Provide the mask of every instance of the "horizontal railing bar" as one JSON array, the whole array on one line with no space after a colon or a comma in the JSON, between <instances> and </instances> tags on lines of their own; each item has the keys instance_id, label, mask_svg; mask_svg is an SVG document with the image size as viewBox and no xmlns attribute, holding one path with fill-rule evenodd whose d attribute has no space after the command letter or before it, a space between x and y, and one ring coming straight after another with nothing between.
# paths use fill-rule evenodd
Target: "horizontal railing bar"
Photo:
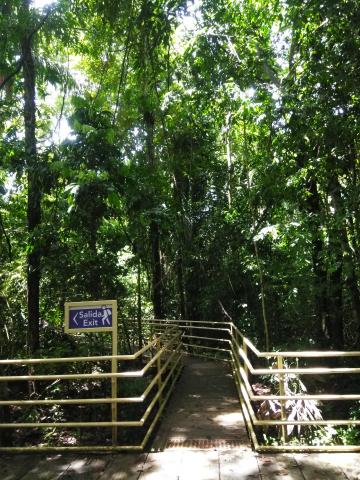
<instances>
[{"instance_id":1,"label":"horizontal railing bar","mask_svg":"<svg viewBox=\"0 0 360 480\"><path fill-rule=\"evenodd\" d=\"M244 385L241 381L241 377L239 376L238 380L239 379L241 394L242 396L251 420L252 425L255 425L257 420L253 407L252 407L250 399L247 391Z\"/></svg>"},{"instance_id":2,"label":"horizontal railing bar","mask_svg":"<svg viewBox=\"0 0 360 480\"><path fill-rule=\"evenodd\" d=\"M222 339L210 337L195 336L193 335L185 334L184 333L183 338L189 338L205 340L210 340L220 342L224 342L229 343L232 341L228 339Z\"/></svg>"},{"instance_id":3,"label":"horizontal railing bar","mask_svg":"<svg viewBox=\"0 0 360 480\"><path fill-rule=\"evenodd\" d=\"M258 357L261 358L275 358L280 356L284 358L319 358L326 357L330 358L345 357L360 357L360 351L320 351L310 350L308 351L283 351L263 352L259 352Z\"/></svg>"},{"instance_id":4,"label":"horizontal railing bar","mask_svg":"<svg viewBox=\"0 0 360 480\"><path fill-rule=\"evenodd\" d=\"M246 353L242 348L237 345L237 351L236 353L240 354L246 366L249 370L249 371L253 372L254 368L251 363Z\"/></svg>"},{"instance_id":5,"label":"horizontal railing bar","mask_svg":"<svg viewBox=\"0 0 360 480\"><path fill-rule=\"evenodd\" d=\"M4 359L0 360L0 365L32 365L41 364L62 363L103 361L110 361L114 359L121 361L135 360L144 353L152 347L158 342L159 338L155 338L146 345L139 350L133 354L121 355L90 356L84 357L64 357L48 358L26 359ZM168 334L176 331L172 328L166 333ZM164 335L164 333L160 333L160 337Z\"/></svg>"},{"instance_id":6,"label":"horizontal railing bar","mask_svg":"<svg viewBox=\"0 0 360 480\"><path fill-rule=\"evenodd\" d=\"M360 399L360 394L305 394L283 395L257 395L252 392L250 383L248 381L245 374L244 369L241 367L239 368L245 386L248 394L251 401L281 400L320 400L324 401L329 400L356 400Z\"/></svg>"},{"instance_id":7,"label":"horizontal railing bar","mask_svg":"<svg viewBox=\"0 0 360 480\"><path fill-rule=\"evenodd\" d=\"M120 426L125 427L137 427L142 426L142 423L138 421L119 421L115 422L109 421L105 421L101 422L43 422L45 423L40 422L38 423L34 422L24 423L0 423L0 428L61 428L65 427L70 428L78 428L82 427L87 428Z\"/></svg>"},{"instance_id":8,"label":"horizontal railing bar","mask_svg":"<svg viewBox=\"0 0 360 480\"><path fill-rule=\"evenodd\" d=\"M147 364L142 370L113 373L101 373L79 374L69 374L47 375L29 375L7 376L0 376L0 381L20 381L57 380L61 380L94 379L128 378L140 378L144 376L147 371L157 359L181 334L176 334L168 343L151 358Z\"/></svg>"},{"instance_id":9,"label":"horizontal railing bar","mask_svg":"<svg viewBox=\"0 0 360 480\"><path fill-rule=\"evenodd\" d=\"M173 372L176 368L181 358L181 354L177 359L162 386L162 387L152 401L150 405L145 412L142 418L138 421L105 422L66 422L58 423L54 422L48 423L17 423L5 424L7 423L0 424L0 428L45 428L78 427L76 428L85 427L85 428L92 427L110 427L114 426L133 427L138 427L143 426L158 398L166 386ZM102 403L112 403L119 400L128 400L126 399L100 399ZM166 368L173 356L173 354L164 365L160 372L163 372ZM142 397L134 397L138 400L144 401L143 395ZM172 353L176 354L177 350ZM12 402L13 404L17 403Z\"/></svg>"},{"instance_id":10,"label":"horizontal railing bar","mask_svg":"<svg viewBox=\"0 0 360 480\"><path fill-rule=\"evenodd\" d=\"M261 352L259 356L265 358L275 357L282 356L280 357L299 358L319 358L326 357L330 358L343 357L360 357L360 351L280 351L278 352Z\"/></svg>"},{"instance_id":11,"label":"horizontal railing bar","mask_svg":"<svg viewBox=\"0 0 360 480\"><path fill-rule=\"evenodd\" d=\"M73 380L90 379L94 380L99 379L126 378L143 377L143 370L138 371L134 371L115 373L100 373L78 374L69 374L47 375L36 375L2 376L0 377L0 381L37 381L41 380L45 381L58 380Z\"/></svg>"},{"instance_id":12,"label":"horizontal railing bar","mask_svg":"<svg viewBox=\"0 0 360 480\"><path fill-rule=\"evenodd\" d=\"M245 388L246 383L251 388L244 369L234 360L239 356L233 351L233 364L236 385L240 382L242 393L239 392L240 397L247 397L249 405L242 404L243 412L247 419L248 427L251 433L252 439L256 438L252 426L289 425L315 426L338 425L360 425L360 420L263 420L257 419L250 402L256 402L270 400L286 401L307 400L316 400L320 401L333 400L356 400L360 399L360 394L320 394L282 395L254 395L251 390L247 391L248 387ZM294 374L301 375L305 374L310 375L335 374L356 374L360 373L360 368L346 367L331 367L275 368L254 368L251 363L246 354L239 345L237 341L238 336L234 336L234 332L238 331L237 326L231 325L232 342L228 340L231 345L231 350L235 344L237 350L249 371L254 375L285 375ZM238 332L242 340L253 352L258 358L295 357L314 358L355 357L360 356L360 352L322 351L302 352L261 352L247 339L239 332ZM200 349L229 352L229 350L224 348L220 348L184 343L184 346L195 349ZM218 340L210 337L202 337L198 335L189 335L187 334L182 336L187 339L205 340L209 341ZM192 327L195 330L197 326L189 325L190 322L185 322L189 324L180 327L189 331ZM262 448L257 443L256 447L260 452ZM223 343L227 343L225 338L219 340ZM204 331L207 327L199 327ZM306 447L301 448L306 451ZM241 373L242 378L238 377ZM281 452L282 447L278 448Z\"/></svg>"},{"instance_id":13,"label":"horizontal railing bar","mask_svg":"<svg viewBox=\"0 0 360 480\"><path fill-rule=\"evenodd\" d=\"M257 420L253 423L256 425L263 426L268 425L266 426L273 425L271 426L291 425L314 426L323 426L330 425L328 426L337 425L360 425L360 420L305 420L301 421L291 420Z\"/></svg>"},{"instance_id":14,"label":"horizontal railing bar","mask_svg":"<svg viewBox=\"0 0 360 480\"><path fill-rule=\"evenodd\" d=\"M145 373L149 370L152 365L156 363L157 360L167 349L170 346L178 339L179 335L177 334L170 339L166 345L163 345L161 349L157 351L157 352L148 362L143 368L140 372L142 372L142 373L141 377L145 375Z\"/></svg>"},{"instance_id":15,"label":"horizontal railing bar","mask_svg":"<svg viewBox=\"0 0 360 480\"><path fill-rule=\"evenodd\" d=\"M151 412L158 401L166 386L170 380L171 376L176 369L176 368L178 364L181 359L181 356L179 356L176 362L159 389L149 405L145 411L140 421L141 421L143 425L146 421Z\"/></svg>"},{"instance_id":16,"label":"horizontal railing bar","mask_svg":"<svg viewBox=\"0 0 360 480\"><path fill-rule=\"evenodd\" d=\"M232 330L225 328L220 327L218 328L214 327L198 326L181 326L180 328L185 329L202 330L217 331L221 331L228 332L230 335L231 331Z\"/></svg>"},{"instance_id":17,"label":"horizontal railing bar","mask_svg":"<svg viewBox=\"0 0 360 480\"><path fill-rule=\"evenodd\" d=\"M93 404L122 403L140 403L143 401L142 397L121 397L117 398L106 398L84 399L60 399L56 400L50 399L42 400L44 399L34 400L14 400L0 401L0 405L32 406L35 405L72 405Z\"/></svg>"},{"instance_id":18,"label":"horizontal railing bar","mask_svg":"<svg viewBox=\"0 0 360 480\"><path fill-rule=\"evenodd\" d=\"M164 409L167 403L174 388L176 382L181 372L181 368L179 368L179 369L176 373L167 393L162 403L159 408L159 409L150 425L146 434L145 435L141 445L142 449L145 448L146 445Z\"/></svg>"},{"instance_id":19,"label":"horizontal railing bar","mask_svg":"<svg viewBox=\"0 0 360 480\"><path fill-rule=\"evenodd\" d=\"M175 349L167 360L161 368L159 372L157 372L157 373L145 390L140 398L144 400L157 383L158 380L163 373L171 362L173 358L176 354L180 354L181 343L179 343L179 344L176 349Z\"/></svg>"},{"instance_id":20,"label":"horizontal railing bar","mask_svg":"<svg viewBox=\"0 0 360 480\"><path fill-rule=\"evenodd\" d=\"M282 356L280 357L298 358L316 358L327 357L331 358L342 357L355 357L360 356L360 351L295 351L282 351L264 352L260 352L248 338L244 336L236 326L237 325L232 324L232 328L236 330L242 338L248 347L252 350L254 354L261 358L268 358Z\"/></svg>"},{"instance_id":21,"label":"horizontal railing bar","mask_svg":"<svg viewBox=\"0 0 360 480\"><path fill-rule=\"evenodd\" d=\"M220 327L216 327L198 326L194 326L183 325L179 326L179 329L198 330L203 330L220 331L224 331L229 333L230 334L231 334L231 330L226 328Z\"/></svg>"},{"instance_id":22,"label":"horizontal railing bar","mask_svg":"<svg viewBox=\"0 0 360 480\"><path fill-rule=\"evenodd\" d=\"M232 347L230 353L233 370L234 379L242 411L248 433L254 448L256 451L259 445L255 432L253 425L251 416L245 401L245 399L241 391L241 380L239 376L238 366L237 361L238 363L238 357L234 353L233 349Z\"/></svg>"},{"instance_id":23,"label":"horizontal railing bar","mask_svg":"<svg viewBox=\"0 0 360 480\"><path fill-rule=\"evenodd\" d=\"M179 323L192 323L190 324L197 323L220 324L222 324L230 325L232 323L229 321L219 321L199 320L186 320L166 319L154 319L149 322L150 324L155 322L155 324L159 323L167 325L166 324L166 322L171 322L176 324Z\"/></svg>"},{"instance_id":24,"label":"horizontal railing bar","mask_svg":"<svg viewBox=\"0 0 360 480\"><path fill-rule=\"evenodd\" d=\"M219 358L209 357L208 355L199 353L197 352L185 352L187 351L183 352L184 355L198 357L205 358L209 360L215 359L217 361L226 362L230 362L230 360L228 359L223 358Z\"/></svg>"},{"instance_id":25,"label":"horizontal railing bar","mask_svg":"<svg viewBox=\"0 0 360 480\"><path fill-rule=\"evenodd\" d=\"M271 446L258 446L256 449L257 452L325 452L360 452L360 445L329 445L325 446L303 445L283 445L281 446L275 445Z\"/></svg>"},{"instance_id":26,"label":"horizontal railing bar","mask_svg":"<svg viewBox=\"0 0 360 480\"><path fill-rule=\"evenodd\" d=\"M46 452L68 452L72 451L77 452L115 452L142 451L143 447L140 445L124 445L118 446L114 445L104 446L93 445L85 446L46 446L42 445L40 446L34 446L12 447L0 447L0 452L9 453Z\"/></svg>"},{"instance_id":27,"label":"horizontal railing bar","mask_svg":"<svg viewBox=\"0 0 360 480\"><path fill-rule=\"evenodd\" d=\"M305 395L307 394L292 395L294 396L284 395L259 395L249 394L251 401L281 400L319 400L323 401L330 400L360 400L360 394L318 394L320 395L313 394Z\"/></svg>"},{"instance_id":28,"label":"horizontal railing bar","mask_svg":"<svg viewBox=\"0 0 360 480\"><path fill-rule=\"evenodd\" d=\"M241 336L246 344L258 357L263 358L268 358L282 356L280 357L298 358L316 358L327 357L331 358L342 357L355 357L360 356L360 351L296 351L284 351L262 352L259 351L248 338L244 337L243 335L233 323L233 328L235 328Z\"/></svg>"},{"instance_id":29,"label":"horizontal railing bar","mask_svg":"<svg viewBox=\"0 0 360 480\"><path fill-rule=\"evenodd\" d=\"M285 368L281 369L275 368L263 368L257 369L253 367L243 349L239 347L239 353L242 357L246 365L250 371L254 375L265 375L288 374L304 374L308 375L329 374L356 374L360 373L360 368L350 367L317 367L295 368Z\"/></svg>"},{"instance_id":30,"label":"horizontal railing bar","mask_svg":"<svg viewBox=\"0 0 360 480\"><path fill-rule=\"evenodd\" d=\"M211 350L222 351L228 353L229 353L229 351L228 349L224 349L213 347L211 347L200 345L185 343L183 343L183 346L185 346L197 348Z\"/></svg>"},{"instance_id":31,"label":"horizontal railing bar","mask_svg":"<svg viewBox=\"0 0 360 480\"><path fill-rule=\"evenodd\" d=\"M16 405L20 406L50 404L79 404L142 403L167 370L166 378L157 390L139 421L71 422L0 424L0 428L78 428L97 427L110 428L115 426L124 427L136 427L143 426L158 403L160 404L159 409L155 414L140 446L129 446L129 449L142 450L150 436L170 395L180 371L179 365L181 358L179 350L182 346L193 350L230 353L235 383L246 423L254 445L257 451L272 451L273 447L260 447L257 441L254 426L273 426L296 425L306 426L347 425L360 425L360 420L290 420L285 417L280 420L262 420L256 417L253 406L254 402L267 401L281 401L312 400L317 401L360 400L360 394L342 394L254 395L248 377L248 373L255 375L291 375L360 374L360 368L348 367L254 368L246 353L239 344L239 339L259 358L289 357L289 358L356 357L360 356L360 352L322 351L302 351L260 352L239 330L232 322L217 322L205 320L186 320L156 319L149 322L160 329L159 336L164 339L160 348L141 370L107 373L44 375L1 376L0 381L59 380L130 378L143 377L146 373L165 352L172 352L170 356L166 355L166 361L152 378L141 396L134 397L91 399L29 400L1 400L0 405ZM48 359L29 359L1 360L0 365L75 362L122 360L134 360L159 342L159 338L155 338L140 350L131 355L88 357L75 357ZM218 342L225 344L223 348L181 342L172 348L173 343L182 338ZM231 335L231 340L227 338L216 338L200 336L203 330L222 332L221 337ZM292 446L278 446L277 451L293 451ZM305 445L294 449L298 451L312 450ZM122 450L122 447L116 448L109 446L102 450ZM11 447L3 447L0 451L13 451ZM344 451L352 451L350 446L345 446ZM66 450L76 450L76 447L65 447ZM161 396L166 391L165 399L161 402ZM54 451L61 451L61 447L55 447ZM209 356L216 357L216 355L209 352ZM338 446L332 451L339 451ZM91 447L95 452L97 447ZM326 446L322 451L328 451ZM179 333L173 334L176 329ZM40 447L46 452L46 448Z\"/></svg>"},{"instance_id":32,"label":"horizontal railing bar","mask_svg":"<svg viewBox=\"0 0 360 480\"><path fill-rule=\"evenodd\" d=\"M113 355L99 356L77 357L68 357L48 358L26 359L10 359L0 360L0 365L33 365L40 364L63 363L88 362L103 361L110 361L114 359L121 361L131 360L135 360L149 349L155 345L158 339L154 339L140 350L133 354L125 355L119 355L111 356Z\"/></svg>"},{"instance_id":33,"label":"horizontal railing bar","mask_svg":"<svg viewBox=\"0 0 360 480\"><path fill-rule=\"evenodd\" d=\"M315 375L324 374L356 374L360 373L360 368L346 368L316 367L311 367L307 368L301 368L267 369L254 369L250 372L255 375L261 375L292 374Z\"/></svg>"}]
</instances>

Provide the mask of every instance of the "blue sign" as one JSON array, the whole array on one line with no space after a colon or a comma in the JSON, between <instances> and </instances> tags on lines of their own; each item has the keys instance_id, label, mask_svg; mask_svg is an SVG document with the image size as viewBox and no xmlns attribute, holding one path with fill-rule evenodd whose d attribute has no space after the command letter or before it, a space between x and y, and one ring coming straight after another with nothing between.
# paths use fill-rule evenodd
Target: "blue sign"
<instances>
[{"instance_id":1,"label":"blue sign","mask_svg":"<svg viewBox=\"0 0 360 480\"><path fill-rule=\"evenodd\" d=\"M112 305L102 305L100 306L70 306L69 311L69 320L68 329L97 329L112 328L113 324L113 314Z\"/></svg>"}]
</instances>

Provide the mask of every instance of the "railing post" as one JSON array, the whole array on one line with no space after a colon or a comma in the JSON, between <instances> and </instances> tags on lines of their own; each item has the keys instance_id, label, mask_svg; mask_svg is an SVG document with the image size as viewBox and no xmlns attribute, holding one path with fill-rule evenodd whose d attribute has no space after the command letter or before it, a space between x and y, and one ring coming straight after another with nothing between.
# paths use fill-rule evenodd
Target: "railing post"
<instances>
[{"instance_id":1,"label":"railing post","mask_svg":"<svg viewBox=\"0 0 360 480\"><path fill-rule=\"evenodd\" d=\"M111 372L114 374L116 374L118 370L118 362L117 358L113 358L118 355L118 344L117 313L117 309L114 309L113 314L113 320L112 343L112 349ZM118 391L117 384L118 381L116 377L111 377L111 394L113 401L111 405L111 418L113 423L118 422L118 405L116 400L118 395ZM112 428L112 443L114 446L117 445L118 432L118 428L115 424Z\"/></svg>"},{"instance_id":2,"label":"railing post","mask_svg":"<svg viewBox=\"0 0 360 480\"><path fill-rule=\"evenodd\" d=\"M158 387L158 392L160 392L162 386L161 367L161 353L157 359L157 369L158 379L157 383ZM161 349L161 344L160 337L157 344L157 350L160 351ZM162 402L162 394L160 394L159 397L159 406L161 406Z\"/></svg>"},{"instance_id":3,"label":"railing post","mask_svg":"<svg viewBox=\"0 0 360 480\"><path fill-rule=\"evenodd\" d=\"M279 373L279 392L281 396L285 396L285 374L281 373L280 375ZM287 417L286 412L286 401L284 400L280 400L281 410L281 419L282 421L286 421ZM285 425L281 425L281 434L283 443L286 444L287 442L287 426ZM280 354L277 357L277 368L279 369L283 369L283 358Z\"/></svg>"},{"instance_id":4,"label":"railing post","mask_svg":"<svg viewBox=\"0 0 360 480\"><path fill-rule=\"evenodd\" d=\"M230 326L230 349L228 353L229 353L230 358L230 362L231 362L233 358L233 361L235 361L235 359L232 354L235 349L236 352L235 343L235 339L233 329L233 325L231 321Z\"/></svg>"},{"instance_id":5,"label":"railing post","mask_svg":"<svg viewBox=\"0 0 360 480\"><path fill-rule=\"evenodd\" d=\"M247 358L248 354L248 348L244 337L243 339L242 346L243 351L246 358ZM247 379L248 379L249 375L248 367L245 361L244 362L244 371Z\"/></svg>"},{"instance_id":6,"label":"railing post","mask_svg":"<svg viewBox=\"0 0 360 480\"><path fill-rule=\"evenodd\" d=\"M193 327L192 329L193 325L191 321L190 320L189 329L189 344L192 345L193 341L192 337L193 333Z\"/></svg>"}]
</instances>

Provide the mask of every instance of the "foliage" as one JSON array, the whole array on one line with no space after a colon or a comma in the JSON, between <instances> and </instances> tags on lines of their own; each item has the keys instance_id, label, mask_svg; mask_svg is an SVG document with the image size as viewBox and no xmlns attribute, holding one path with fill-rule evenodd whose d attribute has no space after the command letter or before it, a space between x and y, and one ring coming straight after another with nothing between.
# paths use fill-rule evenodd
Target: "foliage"
<instances>
[{"instance_id":1,"label":"foliage","mask_svg":"<svg viewBox=\"0 0 360 480\"><path fill-rule=\"evenodd\" d=\"M342 444L347 445L360 445L360 431L358 425L351 425L344 428L338 428L336 433L340 440ZM359 420L360 416L360 403L356 401L356 404L350 409L350 413L349 418L352 420Z\"/></svg>"},{"instance_id":2,"label":"foliage","mask_svg":"<svg viewBox=\"0 0 360 480\"><path fill-rule=\"evenodd\" d=\"M317 401L309 399L297 399L296 395L304 395L308 390L297 374L287 374L285 375L272 375L270 379L271 393L278 395L284 395L293 397L293 399L282 402L278 400L264 400L259 406L257 413L258 417L262 420L280 420L282 417L282 409L287 420L292 421L303 421L322 420L322 414ZM313 429L317 431L317 428L307 427L306 429L311 431L303 432L302 425L290 425L285 428L287 436L299 438L302 436L309 435ZM285 363L284 367L288 368L291 366ZM280 385L282 385L283 393L281 393ZM281 430L279 430L278 435L281 436Z\"/></svg>"},{"instance_id":3,"label":"foliage","mask_svg":"<svg viewBox=\"0 0 360 480\"><path fill-rule=\"evenodd\" d=\"M26 0L3 1L0 11L0 357L27 356L34 331L40 333L39 355L82 353L85 343L71 340L62 332L63 305L66 300L116 298L121 312L121 351L132 351L141 345L148 319L155 316L200 320L231 319L261 347L324 347L332 349L360 348L360 241L359 182L360 109L359 10L357 1L315 2L262 0L258 1L113 0L77 2L61 0L41 9ZM24 44L33 62L34 119L26 115L27 83ZM296 403L288 408L295 415L317 415L316 406ZM40 294L29 296L29 277L35 273ZM91 348L108 349L107 341L95 339ZM31 132L33 150L29 157L28 133ZM34 308L30 316L29 297Z\"/></svg>"}]
</instances>

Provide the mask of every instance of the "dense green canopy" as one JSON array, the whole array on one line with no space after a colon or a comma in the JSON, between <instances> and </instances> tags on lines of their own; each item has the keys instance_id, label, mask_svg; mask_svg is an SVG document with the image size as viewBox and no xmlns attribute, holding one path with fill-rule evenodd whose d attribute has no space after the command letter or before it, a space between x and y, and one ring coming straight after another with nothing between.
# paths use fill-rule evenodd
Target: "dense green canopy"
<instances>
[{"instance_id":1,"label":"dense green canopy","mask_svg":"<svg viewBox=\"0 0 360 480\"><path fill-rule=\"evenodd\" d=\"M122 321L123 351L141 343L147 318L231 319L249 336L266 348L319 345L337 349L360 347L360 254L359 170L360 126L360 12L358 0L323 1L305 0L57 0L40 7L41 2L25 0L3 0L0 11L0 356L7 357L50 348L67 349L62 330L64 301L111 298L118 300Z\"/></svg>"}]
</instances>

